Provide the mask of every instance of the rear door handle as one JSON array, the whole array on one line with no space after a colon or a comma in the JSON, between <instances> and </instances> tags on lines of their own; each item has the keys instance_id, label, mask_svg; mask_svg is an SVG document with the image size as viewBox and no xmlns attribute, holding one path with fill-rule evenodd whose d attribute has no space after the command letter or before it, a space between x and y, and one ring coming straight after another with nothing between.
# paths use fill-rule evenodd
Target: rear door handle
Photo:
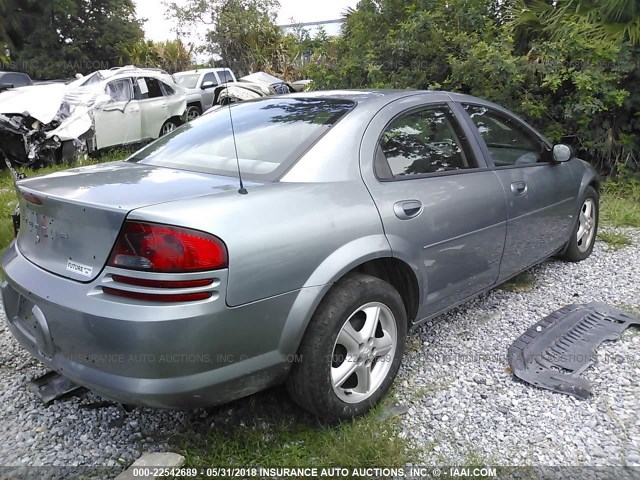
<instances>
[{"instance_id":1,"label":"rear door handle","mask_svg":"<svg viewBox=\"0 0 640 480\"><path fill-rule=\"evenodd\" d=\"M417 200L404 200L406 201L401 201L394 204L394 212L396 216L400 219L404 220L408 220L416 217L420 215L423 210L423 206L421 202Z\"/></svg>"},{"instance_id":2,"label":"rear door handle","mask_svg":"<svg viewBox=\"0 0 640 480\"><path fill-rule=\"evenodd\" d=\"M515 182L511 184L511 191L516 195L521 196L526 194L528 189L528 185L524 182L518 181L520 182Z\"/></svg>"}]
</instances>

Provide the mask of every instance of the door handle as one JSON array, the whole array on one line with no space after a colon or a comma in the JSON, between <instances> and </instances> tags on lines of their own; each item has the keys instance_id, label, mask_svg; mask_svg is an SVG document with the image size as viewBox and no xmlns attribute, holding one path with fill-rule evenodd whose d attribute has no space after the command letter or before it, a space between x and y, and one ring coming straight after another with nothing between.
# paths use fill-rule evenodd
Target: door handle
<instances>
[{"instance_id":1,"label":"door handle","mask_svg":"<svg viewBox=\"0 0 640 480\"><path fill-rule=\"evenodd\" d=\"M519 182L515 182L511 184L511 191L516 195L521 196L526 194L528 189L527 183L520 181Z\"/></svg>"},{"instance_id":2,"label":"door handle","mask_svg":"<svg viewBox=\"0 0 640 480\"><path fill-rule=\"evenodd\" d=\"M421 214L423 210L423 206L421 202L417 200L407 200L405 201L401 201L394 204L394 212L397 217L402 220L408 220L416 217Z\"/></svg>"}]
</instances>

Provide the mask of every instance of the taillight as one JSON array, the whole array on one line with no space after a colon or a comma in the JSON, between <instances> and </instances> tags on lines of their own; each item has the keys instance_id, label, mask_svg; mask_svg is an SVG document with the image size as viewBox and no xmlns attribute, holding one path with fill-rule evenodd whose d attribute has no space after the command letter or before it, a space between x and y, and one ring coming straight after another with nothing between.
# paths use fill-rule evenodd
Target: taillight
<instances>
[{"instance_id":1,"label":"taillight","mask_svg":"<svg viewBox=\"0 0 640 480\"><path fill-rule=\"evenodd\" d=\"M203 232L174 226L133 221L126 221L117 239L108 264L113 267L162 273L181 273L205 271L227 268L228 264L228 258L226 246L219 238Z\"/></svg>"}]
</instances>

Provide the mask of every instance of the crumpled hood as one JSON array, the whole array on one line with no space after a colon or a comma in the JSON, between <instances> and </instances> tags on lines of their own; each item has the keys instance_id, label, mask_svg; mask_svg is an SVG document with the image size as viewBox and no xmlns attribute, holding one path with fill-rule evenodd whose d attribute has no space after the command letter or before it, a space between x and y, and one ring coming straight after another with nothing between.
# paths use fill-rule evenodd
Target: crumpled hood
<instances>
[{"instance_id":1,"label":"crumpled hood","mask_svg":"<svg viewBox=\"0 0 640 480\"><path fill-rule=\"evenodd\" d=\"M39 85L27 86L8 90L4 92L0 93L0 114L23 114L27 111L30 116L38 120L44 124L50 123L55 117L59 110L64 97L68 85L60 84L49 84L45 85Z\"/></svg>"}]
</instances>

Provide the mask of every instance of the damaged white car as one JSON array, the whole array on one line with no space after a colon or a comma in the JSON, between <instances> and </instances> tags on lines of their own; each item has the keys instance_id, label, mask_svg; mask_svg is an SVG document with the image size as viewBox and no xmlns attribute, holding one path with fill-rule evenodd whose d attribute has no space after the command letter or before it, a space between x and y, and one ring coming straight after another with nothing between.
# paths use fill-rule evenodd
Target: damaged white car
<instances>
[{"instance_id":1,"label":"damaged white car","mask_svg":"<svg viewBox=\"0 0 640 480\"><path fill-rule=\"evenodd\" d=\"M186 106L186 95L184 89L175 84L171 76L160 70L124 67L115 69L98 71L67 84L38 85L13 89L0 94L0 153L6 161L23 165L44 165L63 162L72 162L80 155L88 154L105 148L144 142L171 132L183 123Z\"/></svg>"},{"instance_id":2,"label":"damaged white car","mask_svg":"<svg viewBox=\"0 0 640 480\"><path fill-rule=\"evenodd\" d=\"M289 94L297 92L292 85L265 72L258 72L242 77L236 82L228 83L218 86L215 91L214 104L222 105L244 101L275 95Z\"/></svg>"}]
</instances>

